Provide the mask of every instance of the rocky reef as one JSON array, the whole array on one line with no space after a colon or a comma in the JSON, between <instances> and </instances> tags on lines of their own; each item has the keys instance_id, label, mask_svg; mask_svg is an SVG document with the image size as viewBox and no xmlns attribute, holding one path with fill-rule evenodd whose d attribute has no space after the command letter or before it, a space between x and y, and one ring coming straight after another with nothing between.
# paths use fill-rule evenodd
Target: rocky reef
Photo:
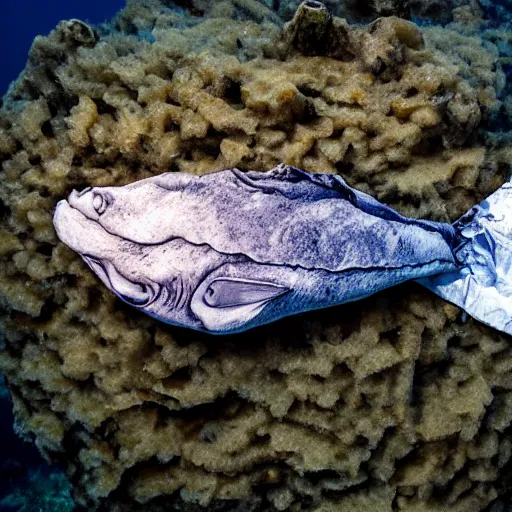
<instances>
[{"instance_id":1,"label":"rocky reef","mask_svg":"<svg viewBox=\"0 0 512 512\"><path fill-rule=\"evenodd\" d=\"M452 222L506 181L512 158L512 106L507 55L510 36L471 4L452 7L450 25L422 27L396 16L381 17L364 25L353 25L333 14L332 3L302 2L287 19L279 2L236 0L170 3L157 0L131 0L110 24L93 28L78 20L62 21L48 37L36 37L25 69L4 97L0 112L0 364L13 400L17 433L35 444L48 462L61 464L70 480L78 509L95 511L232 510L467 512L504 509L512 472L512 348L510 338L465 317L460 310L413 284L396 287L364 301L300 315L241 334L217 337L161 324L123 304L106 289L77 256L57 240L52 224L52 208L74 188L125 184L170 170L201 174L228 168L266 170L283 161L311 172L339 173L353 186L411 216Z\"/></svg>"},{"instance_id":2,"label":"rocky reef","mask_svg":"<svg viewBox=\"0 0 512 512\"><path fill-rule=\"evenodd\" d=\"M57 466L48 466L32 444L26 443L16 435L15 428L13 431L13 419L10 408L9 394L4 384L4 379L0 375L0 432L2 448L0 462L0 511L5 512L40 512L50 510L54 512L72 512L74 504L70 496L70 485L62 471Z\"/></svg>"}]
</instances>

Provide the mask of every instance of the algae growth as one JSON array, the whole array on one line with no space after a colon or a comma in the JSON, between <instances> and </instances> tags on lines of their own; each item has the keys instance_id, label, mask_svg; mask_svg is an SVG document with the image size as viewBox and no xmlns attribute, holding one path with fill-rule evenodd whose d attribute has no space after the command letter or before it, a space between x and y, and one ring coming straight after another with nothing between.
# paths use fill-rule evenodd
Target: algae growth
<instances>
[{"instance_id":1,"label":"algae growth","mask_svg":"<svg viewBox=\"0 0 512 512\"><path fill-rule=\"evenodd\" d=\"M26 68L4 98L0 113L0 282L1 326L4 336L0 361L13 401L19 434L33 441L48 461L62 464L72 484L75 503L86 510L278 510L481 511L502 506L509 487L511 460L512 351L509 337L464 317L459 310L411 283L382 293L364 301L300 315L246 333L220 338L164 325L126 306L103 287L78 256L58 242L52 224L52 208L74 188L125 184L171 170L200 174L233 167L265 171L283 161L311 172L340 173L349 183L410 216L452 222L500 186L508 176L512 156L509 33L487 17L487 11L473 2L445 1L438 10L446 26L419 26L407 19L423 15L412 2L372 2L370 11L357 2L327 2L327 9L360 25L332 15L318 2L260 2L249 0L180 2L181 8L156 0L132 0L109 24L93 28L77 20L64 21L47 37L35 38Z\"/></svg>"}]
</instances>

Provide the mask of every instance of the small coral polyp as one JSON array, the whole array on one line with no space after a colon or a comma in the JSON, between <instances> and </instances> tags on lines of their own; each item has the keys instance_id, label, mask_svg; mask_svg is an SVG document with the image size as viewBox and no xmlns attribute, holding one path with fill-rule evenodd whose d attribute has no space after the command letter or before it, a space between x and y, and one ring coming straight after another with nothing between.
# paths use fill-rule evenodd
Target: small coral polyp
<instances>
[{"instance_id":1,"label":"small coral polyp","mask_svg":"<svg viewBox=\"0 0 512 512\"><path fill-rule=\"evenodd\" d=\"M503 492L510 463L511 339L470 319L465 322L459 309L409 283L360 302L311 312L250 331L221 338L162 324L131 309L105 288L79 257L58 241L52 223L53 207L74 189L123 185L173 170L199 175L230 168L265 171L282 162L311 172L338 173L350 184L410 217L452 222L503 184L511 158L510 139L496 128L509 125L509 87L501 67L501 34L475 30L470 24L482 14L454 2L447 18L459 20L448 27L420 27L396 16L383 17L362 25L351 25L317 2L273 2L289 20L284 24L266 3L249 0L186 2L190 9L169 7L169 2L131 0L110 24L94 28L76 20L61 23L48 37L36 37L26 67L7 94L0 109L0 320L4 339L0 361L14 404L18 432L33 441L49 461L61 461L71 479L75 503L87 510L157 511L164 507L230 510L243 505L249 510L483 510ZM387 14L383 1L368 16Z\"/></svg>"}]
</instances>

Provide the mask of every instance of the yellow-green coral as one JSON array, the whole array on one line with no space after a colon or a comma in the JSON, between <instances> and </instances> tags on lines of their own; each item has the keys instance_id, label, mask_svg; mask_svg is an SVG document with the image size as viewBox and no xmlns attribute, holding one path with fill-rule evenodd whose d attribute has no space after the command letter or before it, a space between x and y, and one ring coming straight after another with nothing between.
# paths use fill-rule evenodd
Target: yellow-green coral
<instances>
[{"instance_id":1,"label":"yellow-green coral","mask_svg":"<svg viewBox=\"0 0 512 512\"><path fill-rule=\"evenodd\" d=\"M329 18L322 54L308 55L305 41L292 36L296 21L281 28L261 3L245 1L194 4L207 13L201 19L149 0L131 1L112 24L118 28L93 30L77 21L62 23L49 37L36 38L26 68L5 99L0 115L0 212L0 304L5 343L0 358L12 395L21 432L35 440L42 453L65 461L77 503L91 510L160 510L160 506L180 506L184 511L241 504L251 510L402 510L483 510L501 491L512 452L508 433L512 359L509 337L462 317L459 310L413 285L402 286L357 303L297 316L242 334L221 338L164 325L129 308L107 291L76 255L56 240L51 221L52 207L74 188L125 184L170 170L202 174L230 167L265 170L282 161L312 172L340 173L350 183L409 215L452 222L501 185L512 154L509 144L486 148L478 135L489 127L485 113L500 106L496 47L456 28L423 30L397 17L382 18L367 26L351 27L339 18ZM335 51L329 37L347 44L343 52Z\"/></svg>"}]
</instances>

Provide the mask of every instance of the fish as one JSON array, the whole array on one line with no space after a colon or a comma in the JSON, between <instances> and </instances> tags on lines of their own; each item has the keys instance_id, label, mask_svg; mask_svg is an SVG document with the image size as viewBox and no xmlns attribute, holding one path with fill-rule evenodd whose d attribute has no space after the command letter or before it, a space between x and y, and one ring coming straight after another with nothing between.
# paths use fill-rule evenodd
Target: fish
<instances>
[{"instance_id":1,"label":"fish","mask_svg":"<svg viewBox=\"0 0 512 512\"><path fill-rule=\"evenodd\" d=\"M53 222L58 238L79 255L105 286L123 301L159 321L216 335L239 333L292 315L360 300L382 290L414 279L435 292L439 284L428 280L435 276L458 276L465 267L460 260L460 249L469 243L463 229L477 217L473 212L461 225L407 218L371 196L349 186L340 175L307 172L286 164L281 164L265 172L228 169L198 176L180 172L167 172L123 186L89 187L79 191L73 190L67 199L59 201L53 213Z\"/></svg>"}]
</instances>

